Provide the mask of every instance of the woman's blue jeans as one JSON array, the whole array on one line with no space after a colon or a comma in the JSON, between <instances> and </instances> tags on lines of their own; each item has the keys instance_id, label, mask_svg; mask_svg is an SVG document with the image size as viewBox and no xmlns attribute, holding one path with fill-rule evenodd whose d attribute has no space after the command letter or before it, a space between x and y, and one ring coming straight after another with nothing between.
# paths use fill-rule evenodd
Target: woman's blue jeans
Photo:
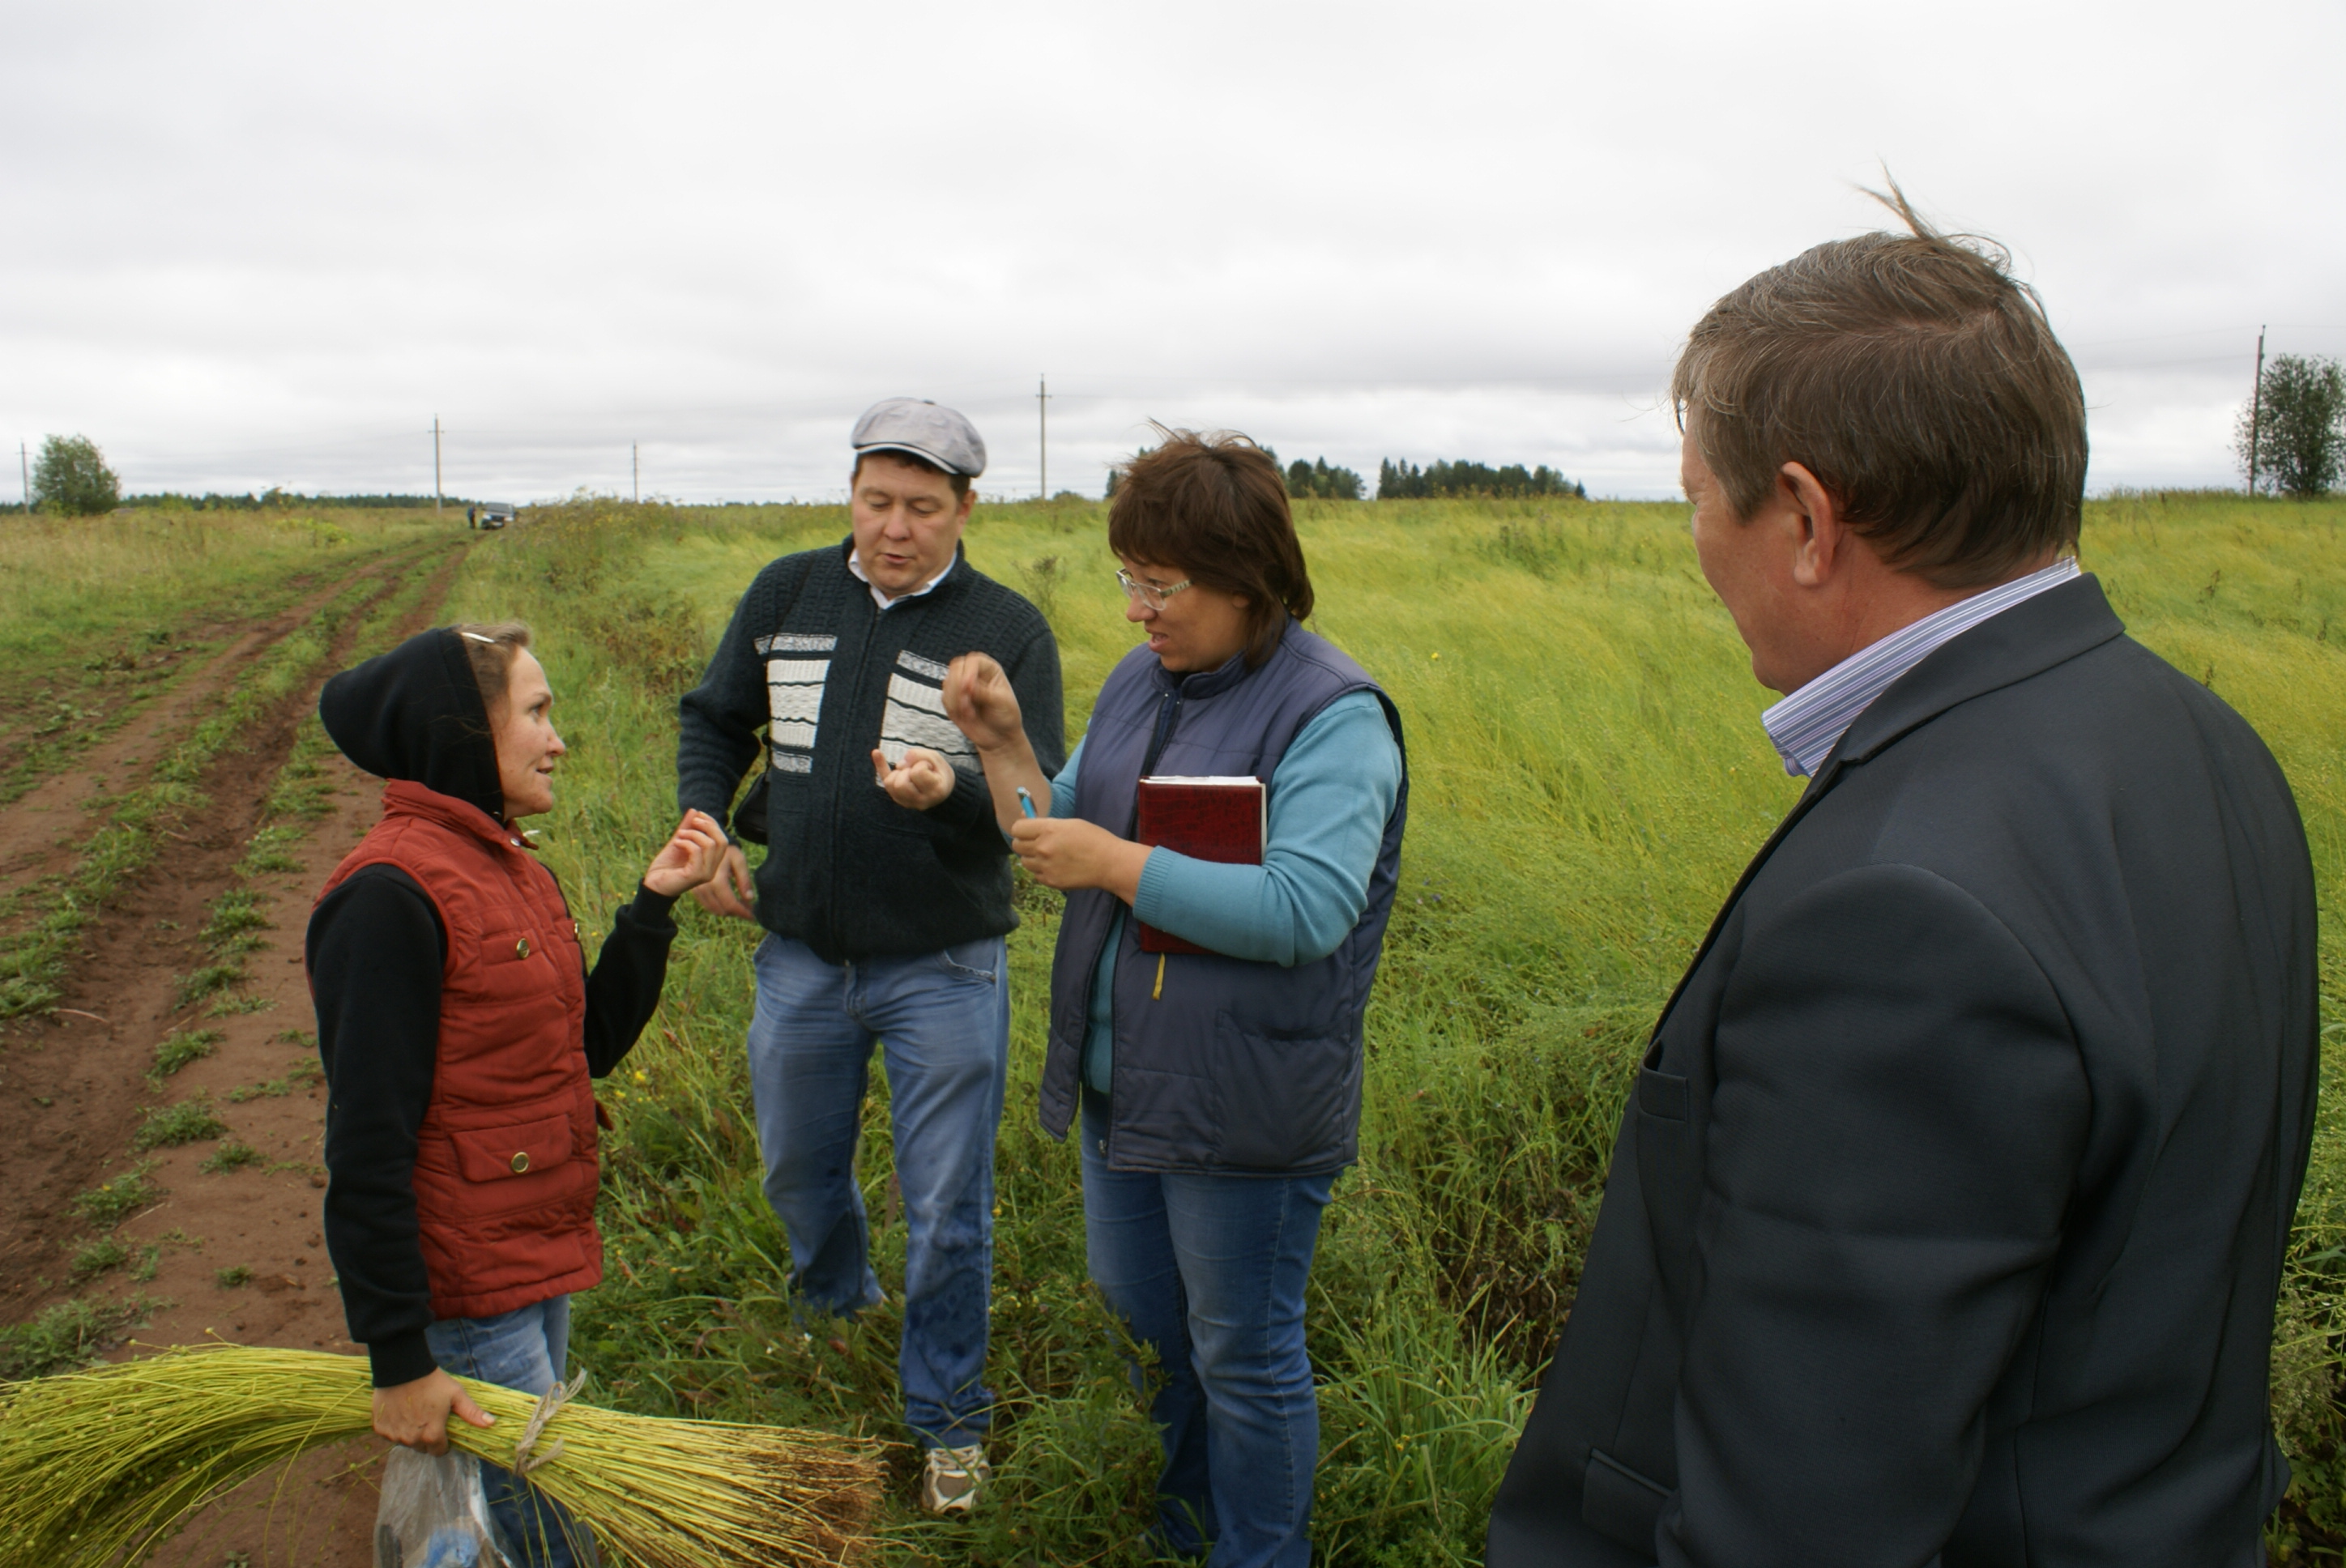
<instances>
[{"instance_id":1,"label":"woman's blue jeans","mask_svg":"<svg viewBox=\"0 0 2346 1568\"><path fill-rule=\"evenodd\" d=\"M757 1003L748 1038L749 1065L766 1173L765 1192L790 1240L794 1291L807 1304L846 1316L880 1302L882 1290L869 1261L869 1225L854 1166L872 1046L881 1042L890 1090L893 1156L907 1226L904 1317L899 1362L906 1422L928 1447L977 1444L988 1429L993 1396L982 1381L988 1340L994 1150L1006 1085L1009 1019L1005 942L995 937L926 954L827 964L802 943L769 933L756 953Z\"/></svg>"},{"instance_id":2,"label":"woman's blue jeans","mask_svg":"<svg viewBox=\"0 0 2346 1568\"><path fill-rule=\"evenodd\" d=\"M569 1297L563 1295L491 1317L438 1320L427 1329L427 1344L437 1365L447 1373L541 1396L563 1379L569 1328ZM589 1568L598 1560L587 1532L538 1491L505 1469L483 1461L481 1466L484 1487L493 1514L525 1568Z\"/></svg>"},{"instance_id":3,"label":"woman's blue jeans","mask_svg":"<svg viewBox=\"0 0 2346 1568\"><path fill-rule=\"evenodd\" d=\"M1193 1554L1211 1546L1210 1568L1307 1568L1311 1559L1310 1516L1319 1437L1316 1396L1303 1332L1305 1285L1333 1174L1288 1176L1114 1171L1107 1167L1101 1099L1086 1091L1082 1125L1082 1166L1089 1271L1137 1340L1156 1348L1162 1379L1151 1411L1163 1434L1167 1461L1158 1488L1161 1529L1175 1551Z\"/></svg>"}]
</instances>

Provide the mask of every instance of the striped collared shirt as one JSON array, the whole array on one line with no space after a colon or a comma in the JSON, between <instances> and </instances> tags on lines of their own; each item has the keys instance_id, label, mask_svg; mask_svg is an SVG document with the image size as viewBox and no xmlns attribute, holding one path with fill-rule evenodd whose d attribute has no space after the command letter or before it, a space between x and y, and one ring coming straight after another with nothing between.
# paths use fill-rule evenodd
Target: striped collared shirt
<instances>
[{"instance_id":1,"label":"striped collared shirt","mask_svg":"<svg viewBox=\"0 0 2346 1568\"><path fill-rule=\"evenodd\" d=\"M1789 775L1812 776L1858 717L1892 684L1943 643L2027 599L2078 576L2080 569L2075 558L2064 558L2052 565L1966 598L1912 623L1860 650L1762 712L1761 721Z\"/></svg>"}]
</instances>

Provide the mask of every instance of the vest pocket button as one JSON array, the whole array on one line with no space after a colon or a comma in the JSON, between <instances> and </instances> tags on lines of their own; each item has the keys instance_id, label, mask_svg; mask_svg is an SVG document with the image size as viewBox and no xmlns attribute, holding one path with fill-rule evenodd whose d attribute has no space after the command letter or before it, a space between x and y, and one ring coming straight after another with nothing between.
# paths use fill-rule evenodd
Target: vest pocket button
<instances>
[{"instance_id":1,"label":"vest pocket button","mask_svg":"<svg viewBox=\"0 0 2346 1568\"><path fill-rule=\"evenodd\" d=\"M525 960L530 955L531 948L526 937L523 937L516 942L515 952L518 958Z\"/></svg>"},{"instance_id":2,"label":"vest pocket button","mask_svg":"<svg viewBox=\"0 0 2346 1568\"><path fill-rule=\"evenodd\" d=\"M511 1169L516 1174L525 1174L530 1167L530 1157L526 1151L515 1153L510 1162Z\"/></svg>"}]
</instances>

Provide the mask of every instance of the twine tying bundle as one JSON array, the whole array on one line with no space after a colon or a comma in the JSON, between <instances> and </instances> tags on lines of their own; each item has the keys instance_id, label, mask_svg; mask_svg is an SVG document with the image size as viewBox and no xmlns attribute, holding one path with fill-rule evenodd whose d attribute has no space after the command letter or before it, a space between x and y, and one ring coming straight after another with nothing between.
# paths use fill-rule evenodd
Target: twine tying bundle
<instances>
[{"instance_id":1,"label":"twine tying bundle","mask_svg":"<svg viewBox=\"0 0 2346 1568\"><path fill-rule=\"evenodd\" d=\"M559 1457L565 1447L563 1440L556 1439L543 1454L533 1454L533 1446L565 1402L576 1396L587 1380L587 1372L583 1369L566 1386L558 1382L544 1393L516 1444L512 1467L515 1475L526 1479L537 1469Z\"/></svg>"}]
</instances>

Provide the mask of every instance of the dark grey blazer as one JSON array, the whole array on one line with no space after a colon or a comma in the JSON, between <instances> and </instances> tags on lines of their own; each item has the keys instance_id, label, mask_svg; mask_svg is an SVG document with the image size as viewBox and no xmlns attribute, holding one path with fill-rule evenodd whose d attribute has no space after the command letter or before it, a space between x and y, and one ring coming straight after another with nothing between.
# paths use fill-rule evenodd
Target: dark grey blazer
<instances>
[{"instance_id":1,"label":"dark grey blazer","mask_svg":"<svg viewBox=\"0 0 2346 1568\"><path fill-rule=\"evenodd\" d=\"M1650 1564L2250 1568L2289 1472L2269 1434L2267 1373L2279 1269L2310 1148L2317 1059L2314 896L2308 847L2288 784L2258 736L2218 697L2126 636L2090 576L2027 600L1942 646L1863 712L1733 891L1657 1028L1625 1118L1577 1298L1490 1522L1489 1568Z\"/></svg>"}]
</instances>

